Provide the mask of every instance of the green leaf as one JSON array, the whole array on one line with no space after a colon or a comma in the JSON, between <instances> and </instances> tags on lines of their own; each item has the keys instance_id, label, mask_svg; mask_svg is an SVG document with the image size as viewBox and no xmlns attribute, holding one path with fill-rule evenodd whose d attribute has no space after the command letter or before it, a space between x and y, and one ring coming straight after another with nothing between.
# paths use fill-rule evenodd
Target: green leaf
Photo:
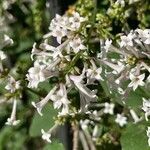
<instances>
[{"instance_id":1,"label":"green leaf","mask_svg":"<svg viewBox=\"0 0 150 150\"><path fill-rule=\"evenodd\" d=\"M130 91L130 92L126 98L125 101L124 100L126 106L131 108L134 109L139 109L142 105L143 101L142 98L145 97L145 93L139 88L137 90L133 92L134 91ZM122 102L121 97L116 94L116 96L113 92L113 94L114 98L113 96L114 101L115 101L121 105L125 106L124 105L123 102L122 104L123 100Z\"/></svg>"},{"instance_id":2,"label":"green leaf","mask_svg":"<svg viewBox=\"0 0 150 150\"><path fill-rule=\"evenodd\" d=\"M65 150L63 144L57 141L52 141L52 143L51 144L47 144L43 149L44 150Z\"/></svg>"},{"instance_id":3,"label":"green leaf","mask_svg":"<svg viewBox=\"0 0 150 150\"><path fill-rule=\"evenodd\" d=\"M137 108L141 106L143 101L142 98L143 97L145 96L145 92L144 94L143 91L139 88L134 92L131 91L126 101L126 104L131 107L133 108Z\"/></svg>"},{"instance_id":4,"label":"green leaf","mask_svg":"<svg viewBox=\"0 0 150 150\"><path fill-rule=\"evenodd\" d=\"M123 133L121 137L121 142L122 150L148 150L150 149L148 145L148 139L146 135L146 130L144 125L138 125L132 124L132 125L130 124Z\"/></svg>"},{"instance_id":5,"label":"green leaf","mask_svg":"<svg viewBox=\"0 0 150 150\"><path fill-rule=\"evenodd\" d=\"M44 116L41 116L36 112L33 118L32 123L30 127L30 136L34 137L42 135L41 134L41 129L44 129L46 131L54 125L54 115L55 117L57 113L56 110L54 110L52 106L48 104L43 109L42 111L43 115Z\"/></svg>"},{"instance_id":6,"label":"green leaf","mask_svg":"<svg viewBox=\"0 0 150 150\"><path fill-rule=\"evenodd\" d=\"M52 89L52 85L47 81L45 81L38 84L40 85L38 86L41 91L43 90L47 92L51 91L49 90Z\"/></svg>"},{"instance_id":7,"label":"green leaf","mask_svg":"<svg viewBox=\"0 0 150 150\"><path fill-rule=\"evenodd\" d=\"M31 89L27 90L26 89L26 93L28 98L29 103L31 104L32 101L37 102L39 101L40 97L40 96L35 93L34 94L34 90L32 91L33 90L29 91Z\"/></svg>"}]
</instances>

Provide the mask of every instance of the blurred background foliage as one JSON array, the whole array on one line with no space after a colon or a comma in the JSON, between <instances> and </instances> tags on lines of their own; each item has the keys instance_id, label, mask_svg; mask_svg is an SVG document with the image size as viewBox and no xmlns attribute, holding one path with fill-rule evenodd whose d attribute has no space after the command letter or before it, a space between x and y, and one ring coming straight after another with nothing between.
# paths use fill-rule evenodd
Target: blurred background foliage
<instances>
[{"instance_id":1,"label":"blurred background foliage","mask_svg":"<svg viewBox=\"0 0 150 150\"><path fill-rule=\"evenodd\" d=\"M66 1L58 0L0 0L0 40L2 39L4 34L8 34L14 41L13 45L2 49L7 55L9 58L9 62L7 66L10 72L15 74L16 79L21 79L23 87L26 87L27 83L25 80L27 71L32 64L30 57L32 46L34 42L39 42L42 40L42 36L47 33L50 20L55 14L56 11L62 14L66 11L76 10L83 16L88 16L89 21L92 25L93 30L98 34L94 35L91 30L85 32L87 35L87 39L96 37L117 39L117 34L121 32L126 32L132 29L141 28L150 28L150 0L143 0L132 3L132 0L126 0L127 5L124 7L119 7L116 5L114 0L96 0L85 0L64 0ZM44 97L51 87L49 83L42 83L37 91L27 88L23 88L22 93L22 97L17 112L17 116L22 122L16 127L9 127L4 125L11 112L11 104L7 101L8 105L0 104L0 150L31 150L29 149L44 150L60 150L65 149L63 145L59 143L61 141L55 141L51 144L47 144L42 141L40 137L41 135L40 129L48 130L54 123L55 112L52 107L48 106L44 109L42 118L37 114L31 105L31 101L38 101L42 97ZM129 140L133 140L139 137L139 141L142 140L139 136L144 133L142 125L140 127L136 127L138 131L135 136L133 131L135 126L129 124L129 128L126 130L121 139L121 145L123 146L123 150L147 150L147 147L138 147L139 142L135 141L136 147L131 148L133 143L129 144ZM134 109L142 103L141 99L143 92L137 90L137 93L132 94L127 102L128 106L133 107ZM101 149L120 149L120 146L113 146L108 144ZM0 86L0 94L6 94L3 81ZM107 86L103 81L102 86L107 97L110 97L107 92ZM94 50L99 49L99 45L89 44L89 47ZM104 137L103 141L99 141L105 143L107 137ZM144 93L148 98L150 93ZM129 133L133 135L133 138L129 137ZM115 99L117 100L116 95L114 95Z\"/></svg>"},{"instance_id":2,"label":"blurred background foliage","mask_svg":"<svg viewBox=\"0 0 150 150\"><path fill-rule=\"evenodd\" d=\"M18 79L25 79L27 71L32 64L30 57L31 52L33 43L41 40L43 35L47 32L50 20L50 11L46 7L46 0L35 1L29 0L2 0L0 3L0 38L2 39L4 34L8 35L14 40L14 44L12 46L3 48L4 51L7 55L9 59L9 63L7 66L12 74L15 72L15 77ZM9 127L4 125L11 112L12 104L4 105L6 104L1 104L0 109L0 123L1 127L0 132L0 150L4 150L4 149L8 150L13 149L11 150L30 149L43 149L45 144L38 138L39 132L37 135L34 127L40 127L40 120L36 122L36 116L31 127L31 133L30 130L30 126L32 122L32 118L34 114L34 111L31 105L31 100L39 100L40 96L39 97L38 92L30 91L26 87L22 91L22 98L17 111L17 117L22 118L20 126L14 127ZM46 85L42 85L41 89L41 95L45 95L49 87ZM6 94L6 91L4 89L4 83L2 83L0 87L0 94ZM51 122L51 113L47 111L47 115L49 114L50 118L49 119ZM27 85L26 81L24 81L23 85ZM50 124L46 120L45 124ZM40 132L41 129L37 130ZM32 127L34 128L32 132ZM43 123L43 119L41 123Z\"/></svg>"}]
</instances>

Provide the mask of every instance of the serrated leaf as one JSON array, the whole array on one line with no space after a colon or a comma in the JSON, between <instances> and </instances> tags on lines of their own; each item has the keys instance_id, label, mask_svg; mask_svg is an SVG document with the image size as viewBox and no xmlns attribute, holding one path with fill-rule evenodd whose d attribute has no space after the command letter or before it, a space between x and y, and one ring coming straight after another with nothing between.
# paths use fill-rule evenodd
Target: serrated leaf
<instances>
[{"instance_id":1,"label":"serrated leaf","mask_svg":"<svg viewBox=\"0 0 150 150\"><path fill-rule=\"evenodd\" d=\"M55 109L54 111L54 108L49 104L48 103L42 111L43 115L44 116L41 116L36 112L33 118L32 123L30 127L30 136L34 137L42 135L41 134L41 129L44 129L46 131L54 125L54 119L53 119L56 115L57 113Z\"/></svg>"},{"instance_id":2,"label":"serrated leaf","mask_svg":"<svg viewBox=\"0 0 150 150\"><path fill-rule=\"evenodd\" d=\"M150 148L148 145L147 139L148 141L148 139L146 135L146 130L144 125L139 125L131 124L133 125L129 125L123 133L121 137L121 142L122 150L149 150Z\"/></svg>"}]
</instances>

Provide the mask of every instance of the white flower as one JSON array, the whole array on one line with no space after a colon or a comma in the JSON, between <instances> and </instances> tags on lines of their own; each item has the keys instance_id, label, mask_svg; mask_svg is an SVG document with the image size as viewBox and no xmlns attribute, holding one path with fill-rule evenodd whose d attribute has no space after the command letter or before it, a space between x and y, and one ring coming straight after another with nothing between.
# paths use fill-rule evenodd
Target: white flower
<instances>
[{"instance_id":1,"label":"white flower","mask_svg":"<svg viewBox=\"0 0 150 150\"><path fill-rule=\"evenodd\" d=\"M148 144L150 147L150 128L149 126L147 131L146 131L148 139Z\"/></svg>"},{"instance_id":2,"label":"white flower","mask_svg":"<svg viewBox=\"0 0 150 150\"><path fill-rule=\"evenodd\" d=\"M95 140L96 140L96 138L100 136L100 131L98 125L95 125L94 130L93 128L92 139Z\"/></svg>"},{"instance_id":3,"label":"white flower","mask_svg":"<svg viewBox=\"0 0 150 150\"><path fill-rule=\"evenodd\" d=\"M12 126L10 125L14 126L18 125L20 122L20 120L14 120L10 118L8 118L6 123L4 124L8 125Z\"/></svg>"},{"instance_id":4,"label":"white flower","mask_svg":"<svg viewBox=\"0 0 150 150\"><path fill-rule=\"evenodd\" d=\"M94 110L91 115L92 118L98 121L102 120L101 119L99 112L100 111Z\"/></svg>"},{"instance_id":5,"label":"white flower","mask_svg":"<svg viewBox=\"0 0 150 150\"><path fill-rule=\"evenodd\" d=\"M109 114L113 115L114 113L114 109L115 105L113 103L109 103L105 102L104 105L105 106L103 111L105 114Z\"/></svg>"},{"instance_id":6,"label":"white flower","mask_svg":"<svg viewBox=\"0 0 150 150\"><path fill-rule=\"evenodd\" d=\"M60 16L59 14L56 14L55 18L53 19L52 20L49 27L49 30L53 32L54 29L60 27L66 28L65 27L65 26L68 22L68 20L67 22L68 18L64 16ZM51 32L47 34L49 34L48 37L50 35L51 37ZM66 19L67 19L67 20L66 21ZM46 37L47 37L47 36L46 35Z\"/></svg>"},{"instance_id":7,"label":"white flower","mask_svg":"<svg viewBox=\"0 0 150 150\"><path fill-rule=\"evenodd\" d=\"M81 17L80 16L78 12L74 12L72 17L69 17L70 28L71 26L72 30L76 30L79 29L81 22L84 22L85 20L85 18Z\"/></svg>"},{"instance_id":8,"label":"white flower","mask_svg":"<svg viewBox=\"0 0 150 150\"><path fill-rule=\"evenodd\" d=\"M80 120L80 124L82 129L85 130L88 128L88 124L90 123L90 120L86 119L87 120L82 121L84 120Z\"/></svg>"},{"instance_id":9,"label":"white flower","mask_svg":"<svg viewBox=\"0 0 150 150\"><path fill-rule=\"evenodd\" d=\"M126 37L125 35L121 36L121 38L120 47L133 46L133 40L134 36L131 31Z\"/></svg>"},{"instance_id":10,"label":"white flower","mask_svg":"<svg viewBox=\"0 0 150 150\"><path fill-rule=\"evenodd\" d=\"M92 69L87 69L86 73L87 71L87 77L89 77L91 79L102 80L103 82L103 78L101 76L102 70L101 66L100 68Z\"/></svg>"},{"instance_id":11,"label":"white flower","mask_svg":"<svg viewBox=\"0 0 150 150\"><path fill-rule=\"evenodd\" d=\"M124 66L125 68L124 64L118 61L117 64L112 63L106 60L102 60L102 64L103 63L107 65L114 70L113 71L112 73L115 74L119 74L122 70L123 72Z\"/></svg>"},{"instance_id":12,"label":"white flower","mask_svg":"<svg viewBox=\"0 0 150 150\"><path fill-rule=\"evenodd\" d=\"M109 41L108 43L108 47L110 52L113 52L120 55L120 57L115 59L109 58L108 54L109 53L101 55L104 57L99 59L99 62L104 64L108 66L113 69L113 71L108 73L108 71L106 67L105 76L106 74L109 79L110 83L111 86L114 82L117 84L114 88L117 88L125 83L125 80L128 80L130 77L131 82L129 83L128 87L132 87L134 91L139 86L147 86L149 81L148 76L145 75L144 72L150 72L150 68L146 61L144 60L148 60L150 58L149 51L149 45L147 45L149 42L150 29L140 30L142 29L138 29L134 31L131 30L129 34L126 37L125 35L121 36L121 41L117 44L119 44L121 48L116 47L112 45L110 49L109 46ZM123 90L118 89L120 93L125 94ZM141 75L139 74L143 72ZM134 72L131 71L135 70L134 71ZM140 60L142 61L137 61ZM113 73L114 75L111 74Z\"/></svg>"},{"instance_id":13,"label":"white flower","mask_svg":"<svg viewBox=\"0 0 150 150\"><path fill-rule=\"evenodd\" d=\"M57 87L55 85L54 89L53 87L44 99L43 99L39 102L38 103L32 102L32 104L37 110L40 115L43 116L42 112L41 112L43 108L48 102L51 98L55 91L56 91Z\"/></svg>"},{"instance_id":14,"label":"white flower","mask_svg":"<svg viewBox=\"0 0 150 150\"><path fill-rule=\"evenodd\" d=\"M47 142L51 143L51 139L49 138L51 138L51 134L47 132L46 132L42 129L41 128L42 138L42 139L47 141Z\"/></svg>"},{"instance_id":15,"label":"white flower","mask_svg":"<svg viewBox=\"0 0 150 150\"><path fill-rule=\"evenodd\" d=\"M117 114L117 118L115 120L116 124L117 123L122 127L127 124L127 117L125 117L125 116L121 114Z\"/></svg>"},{"instance_id":16,"label":"white flower","mask_svg":"<svg viewBox=\"0 0 150 150\"><path fill-rule=\"evenodd\" d=\"M141 62L141 69L143 66L143 68L148 70L150 74L150 66L147 66L149 65L144 62ZM148 77L147 78L148 80Z\"/></svg>"},{"instance_id":17,"label":"white flower","mask_svg":"<svg viewBox=\"0 0 150 150\"><path fill-rule=\"evenodd\" d=\"M65 36L67 35L67 30L61 27L56 26L55 29L54 27L51 33L52 36L55 37L56 37L58 43L61 44L61 39Z\"/></svg>"},{"instance_id":18,"label":"white flower","mask_svg":"<svg viewBox=\"0 0 150 150\"><path fill-rule=\"evenodd\" d=\"M123 0L118 0L114 3L116 4L120 4L123 8L125 5L125 1Z\"/></svg>"},{"instance_id":19,"label":"white flower","mask_svg":"<svg viewBox=\"0 0 150 150\"><path fill-rule=\"evenodd\" d=\"M70 78L78 89L79 89L80 92L85 95L91 99L96 98L97 97L94 91L92 91L89 89L83 84L82 83L83 75L78 76L70 75Z\"/></svg>"},{"instance_id":20,"label":"white flower","mask_svg":"<svg viewBox=\"0 0 150 150\"><path fill-rule=\"evenodd\" d=\"M29 80L28 87L34 88L38 88L37 87L39 83L45 81L46 77L45 79L44 71L45 65L41 65L36 62L34 63L34 67L31 67L28 71L27 78L28 82Z\"/></svg>"},{"instance_id":21,"label":"white flower","mask_svg":"<svg viewBox=\"0 0 150 150\"><path fill-rule=\"evenodd\" d=\"M13 102L13 106L12 110L11 117L6 120L8 121L4 124L9 125L16 126L20 121L21 120L16 120L16 110L17 104L17 100L14 100Z\"/></svg>"},{"instance_id":22,"label":"white flower","mask_svg":"<svg viewBox=\"0 0 150 150\"><path fill-rule=\"evenodd\" d=\"M108 39L105 41L105 45L104 48L106 51L107 53L108 51L111 46L112 42L113 41Z\"/></svg>"},{"instance_id":23,"label":"white flower","mask_svg":"<svg viewBox=\"0 0 150 150\"><path fill-rule=\"evenodd\" d=\"M130 73L129 77L131 81L128 86L129 87L133 87L134 92L136 90L138 86L144 86L145 84L143 81L145 77L145 74L140 74L142 75L137 76L131 73Z\"/></svg>"},{"instance_id":24,"label":"white flower","mask_svg":"<svg viewBox=\"0 0 150 150\"><path fill-rule=\"evenodd\" d=\"M8 80L8 82L6 86L5 85L5 89L6 89L12 93L13 93L18 89L20 88L20 81L15 81L15 80L11 75Z\"/></svg>"},{"instance_id":25,"label":"white flower","mask_svg":"<svg viewBox=\"0 0 150 150\"><path fill-rule=\"evenodd\" d=\"M122 88L118 87L118 90L119 94L124 95L125 93L125 92Z\"/></svg>"},{"instance_id":26,"label":"white flower","mask_svg":"<svg viewBox=\"0 0 150 150\"><path fill-rule=\"evenodd\" d=\"M77 53L81 50L87 49L82 43L81 39L78 37L79 38L75 38L69 42L70 47L72 48L75 53Z\"/></svg>"},{"instance_id":27,"label":"white flower","mask_svg":"<svg viewBox=\"0 0 150 150\"><path fill-rule=\"evenodd\" d=\"M0 51L0 59L1 61L7 58L6 57L6 56L3 51Z\"/></svg>"},{"instance_id":28,"label":"white flower","mask_svg":"<svg viewBox=\"0 0 150 150\"><path fill-rule=\"evenodd\" d=\"M143 107L142 108L145 112L150 110L150 100L145 100L147 99L143 98Z\"/></svg>"},{"instance_id":29,"label":"white flower","mask_svg":"<svg viewBox=\"0 0 150 150\"><path fill-rule=\"evenodd\" d=\"M147 83L150 83L150 74L147 78Z\"/></svg>"},{"instance_id":30,"label":"white flower","mask_svg":"<svg viewBox=\"0 0 150 150\"><path fill-rule=\"evenodd\" d=\"M58 14L57 13L54 19L53 18L50 24L49 30L51 30L51 32L54 28L59 27L66 29L67 29L69 22L69 17L64 15L65 16L61 16Z\"/></svg>"},{"instance_id":31,"label":"white flower","mask_svg":"<svg viewBox=\"0 0 150 150\"><path fill-rule=\"evenodd\" d=\"M4 35L4 39L5 45L12 45L13 44L13 40L7 35Z\"/></svg>"},{"instance_id":32,"label":"white flower","mask_svg":"<svg viewBox=\"0 0 150 150\"><path fill-rule=\"evenodd\" d=\"M133 119L135 124L139 122L139 120L140 122L142 118L139 118L135 111L132 109L130 109L130 113Z\"/></svg>"},{"instance_id":33,"label":"white flower","mask_svg":"<svg viewBox=\"0 0 150 150\"><path fill-rule=\"evenodd\" d=\"M75 12L74 12L72 16L69 16L65 15L61 16L57 14L56 15L56 16L51 22L49 29L51 32L45 35L44 37L46 38L50 36L52 36L56 37L59 44L61 43L61 38L65 36L67 36L69 38L74 32L75 31L79 29L81 25L82 22L86 20L84 19L86 18L80 17L79 13Z\"/></svg>"},{"instance_id":34,"label":"white flower","mask_svg":"<svg viewBox=\"0 0 150 150\"><path fill-rule=\"evenodd\" d=\"M147 134L148 138L150 138L150 127L148 127Z\"/></svg>"},{"instance_id":35,"label":"white flower","mask_svg":"<svg viewBox=\"0 0 150 150\"><path fill-rule=\"evenodd\" d=\"M142 29L140 29L135 30L138 32L139 36L141 39L145 44L150 44L150 29L140 30Z\"/></svg>"},{"instance_id":36,"label":"white flower","mask_svg":"<svg viewBox=\"0 0 150 150\"><path fill-rule=\"evenodd\" d=\"M150 117L150 100L145 100L147 99L143 98L143 104L142 108L145 113L145 118L147 122L148 120L149 115Z\"/></svg>"},{"instance_id":37,"label":"white flower","mask_svg":"<svg viewBox=\"0 0 150 150\"><path fill-rule=\"evenodd\" d=\"M68 113L68 104L70 103L67 97L67 93L66 88L64 84L60 84L60 89L55 93L57 94L53 94L51 97L52 102L53 100L54 109L60 109L58 108L62 107L62 112L58 115L62 114L60 115L64 115Z\"/></svg>"},{"instance_id":38,"label":"white flower","mask_svg":"<svg viewBox=\"0 0 150 150\"><path fill-rule=\"evenodd\" d=\"M41 51L40 50L36 48L36 43L34 43L32 48L31 57L32 61L33 60L33 56L39 54Z\"/></svg>"}]
</instances>

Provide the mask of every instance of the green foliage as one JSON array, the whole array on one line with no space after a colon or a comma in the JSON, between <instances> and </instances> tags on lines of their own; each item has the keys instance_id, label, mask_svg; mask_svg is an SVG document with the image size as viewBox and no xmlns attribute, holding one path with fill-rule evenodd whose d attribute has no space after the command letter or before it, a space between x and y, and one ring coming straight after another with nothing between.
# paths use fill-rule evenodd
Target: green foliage
<instances>
[{"instance_id":1,"label":"green foliage","mask_svg":"<svg viewBox=\"0 0 150 150\"><path fill-rule=\"evenodd\" d=\"M46 146L42 149L45 150L65 150L63 144L59 143L61 142L56 141L52 141L52 143L50 144L44 145Z\"/></svg>"},{"instance_id":2,"label":"green foliage","mask_svg":"<svg viewBox=\"0 0 150 150\"><path fill-rule=\"evenodd\" d=\"M122 150L149 150L149 145L148 147L147 140L148 140L146 134L146 129L144 125L138 125L132 124L131 126L131 124L127 126L121 137L121 142Z\"/></svg>"},{"instance_id":3,"label":"green foliage","mask_svg":"<svg viewBox=\"0 0 150 150\"><path fill-rule=\"evenodd\" d=\"M56 112L52 106L50 105L45 105L47 106L43 109L42 114L43 112L43 116L41 116L36 112L33 118L30 129L30 136L34 137L39 136L41 136L41 129L44 129L46 131L54 125L54 117L56 116Z\"/></svg>"},{"instance_id":4,"label":"green foliage","mask_svg":"<svg viewBox=\"0 0 150 150\"><path fill-rule=\"evenodd\" d=\"M128 97L126 101L126 103L129 107L134 108L139 108L142 104L142 97L146 96L145 95L140 89L138 89L134 92L130 92Z\"/></svg>"},{"instance_id":5,"label":"green foliage","mask_svg":"<svg viewBox=\"0 0 150 150\"><path fill-rule=\"evenodd\" d=\"M0 150L5 150L3 149L12 150L19 150L24 148L23 146L27 137L25 134L26 134L26 131L24 129L20 130L16 130L10 127L5 126L7 127L2 128L0 132L1 132L0 137ZM22 136L23 135L25 136Z\"/></svg>"}]
</instances>

